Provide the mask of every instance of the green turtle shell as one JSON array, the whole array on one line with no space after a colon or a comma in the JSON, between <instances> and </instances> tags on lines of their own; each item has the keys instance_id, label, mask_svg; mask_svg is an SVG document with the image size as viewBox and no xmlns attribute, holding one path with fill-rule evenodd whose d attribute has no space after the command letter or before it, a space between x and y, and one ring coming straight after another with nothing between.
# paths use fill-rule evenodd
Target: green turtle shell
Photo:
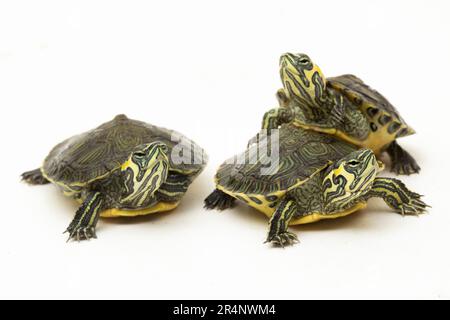
<instances>
[{"instance_id":1,"label":"green turtle shell","mask_svg":"<svg viewBox=\"0 0 450 320\"><path fill-rule=\"evenodd\" d=\"M162 128L143 122L129 119L124 115L118 115L113 120L103 124L97 128L70 138L55 146L46 158L42 168L43 173L50 181L65 185L83 185L107 175L115 169L120 167L128 158L131 152L139 145L156 141L160 141L166 144L171 152L175 145L179 143L193 151L191 155L192 161L188 164L175 164L170 155L170 170L186 174L193 178L203 170L206 155L201 148L192 141L175 131ZM172 141L172 137L177 137L178 141Z\"/></svg>"},{"instance_id":2,"label":"green turtle shell","mask_svg":"<svg viewBox=\"0 0 450 320\"><path fill-rule=\"evenodd\" d=\"M335 90L340 92L348 98L365 113L366 117L373 123L382 127L388 124L388 132L391 134L396 134L396 138L410 135L414 133L414 130L410 127L406 123L392 104L382 95L377 91L371 88L360 79L353 75L348 74L342 76L327 78L327 85Z\"/></svg>"},{"instance_id":3,"label":"green turtle shell","mask_svg":"<svg viewBox=\"0 0 450 320\"><path fill-rule=\"evenodd\" d=\"M230 194L249 194L268 195L276 192L288 190L305 181L332 162L342 158L355 150L353 145L328 135L302 129L290 124L283 124L279 130L279 164L275 171L268 174L260 170L268 167L264 158L260 162L256 157L258 145L254 144L243 153L223 163L216 174L216 184ZM271 139L263 138L259 143L263 151ZM235 163L235 159L249 159L243 164Z\"/></svg>"}]
</instances>

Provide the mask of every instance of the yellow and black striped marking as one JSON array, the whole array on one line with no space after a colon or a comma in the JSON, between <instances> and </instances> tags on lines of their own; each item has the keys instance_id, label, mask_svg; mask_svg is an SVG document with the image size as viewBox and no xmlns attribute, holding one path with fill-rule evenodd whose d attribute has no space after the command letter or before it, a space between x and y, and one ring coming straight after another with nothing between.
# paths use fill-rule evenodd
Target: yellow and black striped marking
<instances>
[{"instance_id":1,"label":"yellow and black striped marking","mask_svg":"<svg viewBox=\"0 0 450 320\"><path fill-rule=\"evenodd\" d=\"M392 104L381 94L367 85L360 79L353 75L344 75L326 79L319 68L307 55L286 53L280 58L280 73L284 89L278 91L277 95L280 105L280 109L289 109L294 118L294 123L300 127L306 129L334 135L361 148L371 148L378 157L384 151L388 151L393 163L392 170L399 174L408 174L420 172L420 168L412 157L394 143L396 139L414 134L414 130L406 124ZM263 128L273 128L281 123L285 123L284 117L279 116L277 111L272 110L264 115ZM395 156L402 153L406 156Z\"/></svg>"},{"instance_id":2,"label":"yellow and black striped marking","mask_svg":"<svg viewBox=\"0 0 450 320\"><path fill-rule=\"evenodd\" d=\"M372 188L366 197L376 197L381 198L393 209L403 215L417 215L425 213L428 205L421 200L422 196L409 190L402 181L392 178L376 178Z\"/></svg>"},{"instance_id":3,"label":"yellow and black striped marking","mask_svg":"<svg viewBox=\"0 0 450 320\"><path fill-rule=\"evenodd\" d=\"M269 223L269 230L266 242L271 242L277 245L281 246L290 245L298 241L297 235L287 230L291 219L298 211L296 202L292 200L282 200L273 215Z\"/></svg>"},{"instance_id":4,"label":"yellow and black striped marking","mask_svg":"<svg viewBox=\"0 0 450 320\"><path fill-rule=\"evenodd\" d=\"M157 191L158 199L162 201L174 202L180 200L187 190L190 183L188 179L183 175L178 173L172 172L168 176L164 183L160 187Z\"/></svg>"},{"instance_id":5,"label":"yellow and black striped marking","mask_svg":"<svg viewBox=\"0 0 450 320\"><path fill-rule=\"evenodd\" d=\"M70 234L70 238L81 239L88 239L95 236L95 227L98 217L136 216L171 210L177 207L188 187L201 172L206 165L207 157L202 148L186 137L177 132L128 118L124 115L118 115L112 120L103 124L96 128L65 140L54 147L46 158L41 168L24 173L21 178L29 184L44 184L50 182L58 186L66 196L70 196L81 204L74 219L67 230ZM191 161L173 161L171 156L175 146L183 150L191 150Z\"/></svg>"},{"instance_id":6,"label":"yellow and black striped marking","mask_svg":"<svg viewBox=\"0 0 450 320\"><path fill-rule=\"evenodd\" d=\"M96 238L95 228L104 204L104 198L101 193L97 192L92 193L87 195L86 199L77 211L73 220L69 226L66 231L69 235L68 240L73 239L79 240L84 239Z\"/></svg>"},{"instance_id":7,"label":"yellow and black striped marking","mask_svg":"<svg viewBox=\"0 0 450 320\"><path fill-rule=\"evenodd\" d=\"M132 208L141 208L146 206L155 193L166 180L169 170L168 149L163 143L155 142L141 147L131 154L128 160L122 165L121 170L124 174L124 178L126 191L124 197L120 200L124 206Z\"/></svg>"},{"instance_id":8,"label":"yellow and black striped marking","mask_svg":"<svg viewBox=\"0 0 450 320\"><path fill-rule=\"evenodd\" d=\"M294 101L299 105L301 105L306 117L310 120L319 120L325 117L325 111L316 106L323 104L326 99L326 95L325 92L326 86L322 72L318 66L314 64L308 56L303 54L296 55L288 53L281 56L280 61L280 76L288 99Z\"/></svg>"},{"instance_id":9,"label":"yellow and black striped marking","mask_svg":"<svg viewBox=\"0 0 450 320\"><path fill-rule=\"evenodd\" d=\"M332 165L325 174L322 185L324 204L324 211L333 213L351 207L357 199L369 192L375 179L377 174L380 169L374 153L368 149L362 149L353 153Z\"/></svg>"},{"instance_id":10,"label":"yellow and black striped marking","mask_svg":"<svg viewBox=\"0 0 450 320\"><path fill-rule=\"evenodd\" d=\"M312 223L324 219L332 219L346 216L365 208L370 197L382 197L391 208L404 214L423 213L427 206L416 193L409 191L400 180L376 177L384 166L370 149L358 149L338 139L320 133L304 130L292 124L282 124L279 131L280 143L279 166L277 172L268 176L260 173L262 163L237 164L227 161L221 166L216 175L216 190L205 199L205 207L209 209L217 208L221 210L231 207L236 198L263 213L270 218L270 226L267 241L282 246L293 244L298 238L287 229L289 225ZM251 149L257 146L251 145L245 153L251 153ZM240 154L237 158L248 158Z\"/></svg>"}]
</instances>

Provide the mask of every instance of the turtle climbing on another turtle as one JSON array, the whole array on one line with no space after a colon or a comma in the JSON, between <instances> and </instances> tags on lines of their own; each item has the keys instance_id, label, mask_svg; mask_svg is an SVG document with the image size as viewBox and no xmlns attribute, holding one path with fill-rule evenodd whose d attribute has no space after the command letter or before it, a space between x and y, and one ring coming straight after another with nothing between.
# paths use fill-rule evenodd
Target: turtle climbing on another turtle
<instances>
[{"instance_id":1,"label":"turtle climbing on another turtle","mask_svg":"<svg viewBox=\"0 0 450 320\"><path fill-rule=\"evenodd\" d=\"M372 149L377 156L386 151L390 157L392 162L391 170L398 174L410 174L419 172L420 168L412 156L397 143L397 139L416 133L402 118L392 104L378 92L367 85L360 79L353 75L344 75L326 79L320 68L305 54L298 54L286 53L280 57L280 72L283 88L276 93L280 106L267 112L264 116L262 128L267 129L277 128L281 123L292 122L305 129L313 130L333 135L358 147Z\"/></svg>"},{"instance_id":2,"label":"turtle climbing on another turtle","mask_svg":"<svg viewBox=\"0 0 450 320\"><path fill-rule=\"evenodd\" d=\"M377 160L372 150L364 148L360 149L333 136L300 128L292 124L282 124L279 130L279 156L277 168L269 174L262 170L268 162L257 157L259 151L264 150L271 141L265 134L258 145L253 144L242 154L232 159L249 159L244 164L230 160L223 163L217 172L215 178L216 188L205 200L205 208L223 210L232 206L237 199L255 208L270 218L267 241L282 246L292 244L297 240L297 236L288 230L288 226L315 222L319 220L336 218L346 216L366 207L368 199L375 197L382 198L390 208L404 215L424 213L428 206L421 200L422 196L409 190L399 179L378 177L378 173L382 170L383 164Z\"/></svg>"},{"instance_id":3,"label":"turtle climbing on another turtle","mask_svg":"<svg viewBox=\"0 0 450 320\"><path fill-rule=\"evenodd\" d=\"M67 230L70 239L82 240L96 237L95 229L99 217L137 216L171 210L177 207L189 186L202 171L206 163L206 156L203 150L192 141L177 132L159 127L143 122L129 119L124 115L119 115L112 120L92 130L70 138L55 146L46 158L41 168L23 173L21 178L28 183L36 185L53 183L63 190L64 194L77 200L81 204ZM183 161L174 157L179 152L191 152L190 156L186 157L189 161Z\"/></svg>"}]
</instances>

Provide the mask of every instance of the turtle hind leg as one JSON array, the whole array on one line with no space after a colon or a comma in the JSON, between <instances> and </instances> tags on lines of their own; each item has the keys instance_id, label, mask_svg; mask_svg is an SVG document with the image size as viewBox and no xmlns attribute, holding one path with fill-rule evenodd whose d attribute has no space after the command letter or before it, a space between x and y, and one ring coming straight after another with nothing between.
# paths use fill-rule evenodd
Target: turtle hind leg
<instances>
[{"instance_id":1,"label":"turtle hind leg","mask_svg":"<svg viewBox=\"0 0 450 320\"><path fill-rule=\"evenodd\" d=\"M204 200L204 207L207 209L213 209L224 210L233 207L234 204L236 199L231 196L220 190L216 189Z\"/></svg>"},{"instance_id":2,"label":"turtle hind leg","mask_svg":"<svg viewBox=\"0 0 450 320\"><path fill-rule=\"evenodd\" d=\"M391 157L392 163L391 171L400 174L404 174L408 175L420 172L420 167L412 156L406 151L394 140L389 146L386 150L390 157Z\"/></svg>"},{"instance_id":3,"label":"turtle hind leg","mask_svg":"<svg viewBox=\"0 0 450 320\"><path fill-rule=\"evenodd\" d=\"M35 170L24 172L21 176L23 181L27 182L28 184L35 185L42 185L50 183L43 175L40 169L35 169Z\"/></svg>"}]
</instances>

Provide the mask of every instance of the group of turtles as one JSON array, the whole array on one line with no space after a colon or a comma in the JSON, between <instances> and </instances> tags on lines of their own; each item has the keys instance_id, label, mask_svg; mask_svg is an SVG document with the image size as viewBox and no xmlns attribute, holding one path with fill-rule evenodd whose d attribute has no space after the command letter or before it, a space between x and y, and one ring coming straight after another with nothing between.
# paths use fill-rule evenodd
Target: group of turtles
<instances>
[{"instance_id":1,"label":"group of turtles","mask_svg":"<svg viewBox=\"0 0 450 320\"><path fill-rule=\"evenodd\" d=\"M237 199L268 215L270 219L267 241L282 247L297 242L297 236L288 230L289 225L304 224L320 220L346 216L365 207L369 198L380 197L395 211L404 215L424 213L428 206L421 200L422 196L409 190L399 179L378 176L385 166L378 158L384 151L391 157L391 171L400 174L418 173L420 169L413 157L397 143L397 139L414 133L386 98L353 75L325 78L319 67L306 55L286 53L280 57L280 73L283 86L277 93L279 107L265 113L261 126L268 134L258 134L248 142L248 148L236 158L255 160L242 163L228 160L221 165L215 176L216 189L205 199L205 208L222 210L232 207ZM40 168L22 174L22 179L31 184L55 183L66 195L79 200L80 206L67 230L70 239L82 240L96 237L95 228L99 217L136 216L175 209L190 185L206 165L206 153L196 143L179 133L119 115L95 129L68 139L53 148ZM269 174L263 170L267 163L255 157L260 149L272 143L275 130L278 134L278 166ZM189 150L188 161L179 161L179 150Z\"/></svg>"}]
</instances>

